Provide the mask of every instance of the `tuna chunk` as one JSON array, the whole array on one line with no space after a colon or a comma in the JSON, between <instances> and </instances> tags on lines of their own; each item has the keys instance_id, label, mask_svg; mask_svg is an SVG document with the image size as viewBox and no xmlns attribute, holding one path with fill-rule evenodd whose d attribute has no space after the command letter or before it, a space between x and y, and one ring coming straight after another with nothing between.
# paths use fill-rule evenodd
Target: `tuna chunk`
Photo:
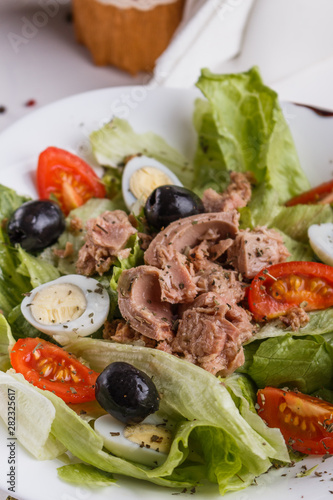
<instances>
[{"instance_id":1,"label":"tuna chunk","mask_svg":"<svg viewBox=\"0 0 333 500\"><path fill-rule=\"evenodd\" d=\"M245 285L238 279L239 277L237 272L228 270L224 270L222 266L209 262L207 262L206 268L196 274L196 284L199 293L214 292L223 298L224 302L230 304L235 304L243 300L245 293Z\"/></svg>"},{"instance_id":2,"label":"tuna chunk","mask_svg":"<svg viewBox=\"0 0 333 500\"><path fill-rule=\"evenodd\" d=\"M201 214L181 219L172 223L155 237L146 251L144 257L146 263L153 266L162 267L163 263L159 260L159 249L161 246L169 247L178 252L185 253L190 249L198 245L209 236L210 240L210 246L228 238L235 238L238 228L238 223L239 215L235 210L227 213Z\"/></svg>"},{"instance_id":3,"label":"tuna chunk","mask_svg":"<svg viewBox=\"0 0 333 500\"><path fill-rule=\"evenodd\" d=\"M173 353L183 356L187 360L200 366L204 369L214 374L218 373L223 376L229 375L244 363L242 344L251 337L253 330L249 317L244 309L236 305L226 304L221 296L214 293L210 292L199 295L195 301L183 313L176 336L171 344Z\"/></svg>"},{"instance_id":4,"label":"tuna chunk","mask_svg":"<svg viewBox=\"0 0 333 500\"><path fill-rule=\"evenodd\" d=\"M124 344L139 345L154 348L152 347L156 347L156 341L147 337L146 337L130 327L125 321L121 319L117 319L110 322L106 321L103 331L103 338L109 340L119 343Z\"/></svg>"},{"instance_id":5,"label":"tuna chunk","mask_svg":"<svg viewBox=\"0 0 333 500\"><path fill-rule=\"evenodd\" d=\"M197 289L193 275L191 273L191 268L187 264L186 256L176 251L172 251L165 247L161 247L159 250L159 260L164 263L159 277L161 290L161 300L174 304L192 302L197 294Z\"/></svg>"},{"instance_id":6,"label":"tuna chunk","mask_svg":"<svg viewBox=\"0 0 333 500\"><path fill-rule=\"evenodd\" d=\"M98 272L101 276L104 272L107 272L117 257L125 258L129 255L130 249L125 248L127 242L130 236L136 233L136 229L131 224L126 213L120 210L107 211L95 219L90 219L87 224L86 242L79 252L79 256L76 265L77 273L89 276Z\"/></svg>"},{"instance_id":7,"label":"tuna chunk","mask_svg":"<svg viewBox=\"0 0 333 500\"><path fill-rule=\"evenodd\" d=\"M258 227L253 230L246 229L239 232L233 244L227 251L228 259L228 263L230 264L247 278L251 279L260 271L265 267L285 261L290 255L284 244L283 240L280 234L273 229L268 229L265 227Z\"/></svg>"},{"instance_id":8,"label":"tuna chunk","mask_svg":"<svg viewBox=\"0 0 333 500\"><path fill-rule=\"evenodd\" d=\"M293 331L297 331L308 323L310 319L309 315L305 312L303 308L299 307L295 307L288 311L286 315L279 318L282 322L288 326L290 326Z\"/></svg>"},{"instance_id":9,"label":"tuna chunk","mask_svg":"<svg viewBox=\"0 0 333 500\"><path fill-rule=\"evenodd\" d=\"M141 266L123 271L119 279L118 286L118 303L120 311L123 317L133 329L145 336L157 341L166 340L171 341L174 335L171 329L173 322L173 316L171 308L171 304L161 301L161 288L160 283L161 271L155 267L149 266Z\"/></svg>"},{"instance_id":10,"label":"tuna chunk","mask_svg":"<svg viewBox=\"0 0 333 500\"><path fill-rule=\"evenodd\" d=\"M220 194L210 188L204 191L202 199L206 212L224 212L229 211L243 207L245 207L249 201L252 193L249 179L250 175L237 172L231 172L230 177L230 184L224 193Z\"/></svg>"}]
</instances>

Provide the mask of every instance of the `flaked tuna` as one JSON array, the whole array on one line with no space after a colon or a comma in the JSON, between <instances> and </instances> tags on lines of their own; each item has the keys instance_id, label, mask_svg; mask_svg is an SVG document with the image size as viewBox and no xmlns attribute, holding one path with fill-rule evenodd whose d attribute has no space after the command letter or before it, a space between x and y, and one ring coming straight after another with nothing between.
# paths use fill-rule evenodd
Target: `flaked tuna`
<instances>
[{"instance_id":1,"label":"flaked tuna","mask_svg":"<svg viewBox=\"0 0 333 500\"><path fill-rule=\"evenodd\" d=\"M235 211L223 213L200 214L175 221L157 235L150 244L145 253L144 257L146 264L152 265L158 267L162 267L159 257L159 247L170 247L175 251L185 254L190 250L208 238L211 246L222 240L235 238L238 230L238 226L239 214Z\"/></svg>"},{"instance_id":2,"label":"flaked tuna","mask_svg":"<svg viewBox=\"0 0 333 500\"><path fill-rule=\"evenodd\" d=\"M284 244L282 237L276 230L263 227L258 227L253 230L240 230L232 246L230 246L227 252L228 258L228 263L232 265L236 270L243 274L246 278L251 279L260 271L265 267L285 261L290 255Z\"/></svg>"},{"instance_id":3,"label":"flaked tuna","mask_svg":"<svg viewBox=\"0 0 333 500\"><path fill-rule=\"evenodd\" d=\"M245 310L234 304L226 303L222 297L212 292L200 294L192 304L185 309L179 322L177 334L171 344L172 353L176 354L214 374L218 373L225 376L231 373L244 363L242 344L252 336L254 330L249 317Z\"/></svg>"},{"instance_id":4,"label":"flaked tuna","mask_svg":"<svg viewBox=\"0 0 333 500\"><path fill-rule=\"evenodd\" d=\"M119 279L118 286L118 303L121 314L131 327L143 335L157 341L166 340L172 340L174 335L172 331L173 317L171 306L168 302L161 300L161 289L160 280L161 272L158 268L151 266L138 266L138 267L123 271Z\"/></svg>"},{"instance_id":5,"label":"flaked tuna","mask_svg":"<svg viewBox=\"0 0 333 500\"><path fill-rule=\"evenodd\" d=\"M125 248L129 237L137 232L137 231L131 224L126 213L121 210L107 211L100 216L87 222L86 242L80 250L76 268L78 274L89 276L97 273L101 275L109 270L111 266L115 261L117 257L125 258L129 256L130 249Z\"/></svg>"},{"instance_id":6,"label":"flaked tuna","mask_svg":"<svg viewBox=\"0 0 333 500\"><path fill-rule=\"evenodd\" d=\"M159 247L159 261L164 263L163 264L159 277L161 290L161 300L166 301L172 304L187 303L193 301L198 292L191 267L187 260L186 256L181 253L165 247Z\"/></svg>"},{"instance_id":7,"label":"flaked tuna","mask_svg":"<svg viewBox=\"0 0 333 500\"><path fill-rule=\"evenodd\" d=\"M245 207L249 201L252 193L250 181L251 179L251 174L236 172L230 172L230 183L226 191L220 194L210 188L204 191L202 200L206 212L224 212L234 210L240 208Z\"/></svg>"},{"instance_id":8,"label":"flaked tuna","mask_svg":"<svg viewBox=\"0 0 333 500\"><path fill-rule=\"evenodd\" d=\"M310 320L310 317L304 309L300 307L295 306L295 307L289 310L284 316L280 316L279 318L282 322L293 330L293 331L297 331L307 325Z\"/></svg>"},{"instance_id":9,"label":"flaked tuna","mask_svg":"<svg viewBox=\"0 0 333 500\"><path fill-rule=\"evenodd\" d=\"M139 345L149 347L156 347L156 341L141 334L137 331L130 327L126 321L122 319L117 319L110 322L106 321L103 331L103 338L109 340L119 343L124 344Z\"/></svg>"},{"instance_id":10,"label":"flaked tuna","mask_svg":"<svg viewBox=\"0 0 333 500\"><path fill-rule=\"evenodd\" d=\"M244 298L246 285L239 279L240 277L236 271L226 270L220 265L207 261L205 268L196 273L196 285L199 293L214 292L223 298L226 303L233 304L239 303Z\"/></svg>"}]
</instances>

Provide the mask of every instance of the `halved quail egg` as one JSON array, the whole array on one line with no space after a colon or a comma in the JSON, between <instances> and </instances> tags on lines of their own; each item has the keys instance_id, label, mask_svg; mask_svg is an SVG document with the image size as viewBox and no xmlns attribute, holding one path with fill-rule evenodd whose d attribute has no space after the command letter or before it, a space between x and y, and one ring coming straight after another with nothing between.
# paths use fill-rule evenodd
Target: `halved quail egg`
<instances>
[{"instance_id":1,"label":"halved quail egg","mask_svg":"<svg viewBox=\"0 0 333 500\"><path fill-rule=\"evenodd\" d=\"M182 186L182 184L174 173L167 167L155 159L142 155L131 158L127 163L124 169L122 180L122 192L125 203L128 209L137 213L145 203L148 197L157 187L168 184L173 185Z\"/></svg>"},{"instance_id":2,"label":"halved quail egg","mask_svg":"<svg viewBox=\"0 0 333 500\"><path fill-rule=\"evenodd\" d=\"M94 426L95 431L103 438L104 445L110 452L119 457L149 466L159 466L165 461L169 452L172 441L172 430L173 424L166 419L164 419L155 414L149 416L141 423L132 425L128 425L115 419L110 415L105 415L100 417L95 421Z\"/></svg>"},{"instance_id":3,"label":"halved quail egg","mask_svg":"<svg viewBox=\"0 0 333 500\"><path fill-rule=\"evenodd\" d=\"M54 337L58 341L62 343L62 338L66 339L71 331L76 336L86 336L92 334L102 326L106 319L109 311L109 297L107 291L97 280L78 275L67 275L39 286L32 290L23 300L21 304L22 313L27 321L37 329L42 332Z\"/></svg>"}]
</instances>

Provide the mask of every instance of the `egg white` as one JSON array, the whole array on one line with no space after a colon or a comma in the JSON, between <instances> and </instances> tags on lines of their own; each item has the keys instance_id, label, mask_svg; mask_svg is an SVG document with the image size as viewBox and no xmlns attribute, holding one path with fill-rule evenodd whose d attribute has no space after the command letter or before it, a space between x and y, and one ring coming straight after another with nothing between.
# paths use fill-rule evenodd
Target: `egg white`
<instances>
[{"instance_id":1,"label":"egg white","mask_svg":"<svg viewBox=\"0 0 333 500\"><path fill-rule=\"evenodd\" d=\"M175 174L167 167L158 161L152 158L142 155L140 156L136 156L129 160L126 165L123 172L122 181L122 192L124 200L126 205L129 210L133 210L133 206L139 209L139 208L144 205L145 201L137 199L133 194L130 189L130 181L133 174L138 170L145 167L152 167L157 169L165 174L170 178L170 184L179 186L183 186ZM138 203L140 207L136 207Z\"/></svg>"},{"instance_id":2,"label":"egg white","mask_svg":"<svg viewBox=\"0 0 333 500\"><path fill-rule=\"evenodd\" d=\"M109 311L110 302L108 294L97 280L83 276L77 275L67 275L39 286L32 290L23 300L21 304L21 310L23 315L28 322L38 330L53 337L62 344L73 334L76 336L86 336L92 334L102 326L106 319ZM85 308L82 314L74 320L50 324L45 324L38 321L31 312L31 305L37 293L46 288L59 284L71 284L78 287L84 295L86 303Z\"/></svg>"},{"instance_id":3,"label":"egg white","mask_svg":"<svg viewBox=\"0 0 333 500\"><path fill-rule=\"evenodd\" d=\"M326 264L333 266L333 223L318 224L311 225L308 229L308 235L310 244L313 250L320 260Z\"/></svg>"},{"instance_id":4,"label":"egg white","mask_svg":"<svg viewBox=\"0 0 333 500\"><path fill-rule=\"evenodd\" d=\"M124 431L126 427L125 423L121 422L108 414L100 417L95 421L94 426L95 431L102 437L104 443L104 447L109 450L112 454L125 459L145 465L155 467L161 465L167 459L167 454L150 448L142 447L138 444L124 437ZM164 426L165 424L164 420L154 414L147 417L141 424L150 424L157 425L163 423Z\"/></svg>"}]
</instances>

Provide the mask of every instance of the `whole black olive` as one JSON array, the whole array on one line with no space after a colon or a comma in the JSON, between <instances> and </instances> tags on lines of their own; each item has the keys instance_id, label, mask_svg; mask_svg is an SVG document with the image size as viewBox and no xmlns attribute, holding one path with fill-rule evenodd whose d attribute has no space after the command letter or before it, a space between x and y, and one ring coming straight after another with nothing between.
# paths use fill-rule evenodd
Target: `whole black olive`
<instances>
[{"instance_id":1,"label":"whole black olive","mask_svg":"<svg viewBox=\"0 0 333 500\"><path fill-rule=\"evenodd\" d=\"M34 251L41 250L55 243L65 228L65 218L59 206L54 202L47 200L36 200L27 202L20 206L12 215L8 222L7 229L10 241L13 245L19 243L26 251Z\"/></svg>"},{"instance_id":2,"label":"whole black olive","mask_svg":"<svg viewBox=\"0 0 333 500\"><path fill-rule=\"evenodd\" d=\"M186 188L172 185L165 185L156 188L147 199L145 206L145 215L149 224L158 229L168 226L173 221L193 215L196 215L204 212L204 207L200 198L193 192Z\"/></svg>"},{"instance_id":3,"label":"whole black olive","mask_svg":"<svg viewBox=\"0 0 333 500\"><path fill-rule=\"evenodd\" d=\"M96 399L103 408L115 418L127 424L139 423L149 415L155 412L159 409L159 396L156 388L153 382L149 376L128 363L122 362L114 362L107 366L104 370L98 377L96 381L95 391Z\"/></svg>"}]
</instances>

